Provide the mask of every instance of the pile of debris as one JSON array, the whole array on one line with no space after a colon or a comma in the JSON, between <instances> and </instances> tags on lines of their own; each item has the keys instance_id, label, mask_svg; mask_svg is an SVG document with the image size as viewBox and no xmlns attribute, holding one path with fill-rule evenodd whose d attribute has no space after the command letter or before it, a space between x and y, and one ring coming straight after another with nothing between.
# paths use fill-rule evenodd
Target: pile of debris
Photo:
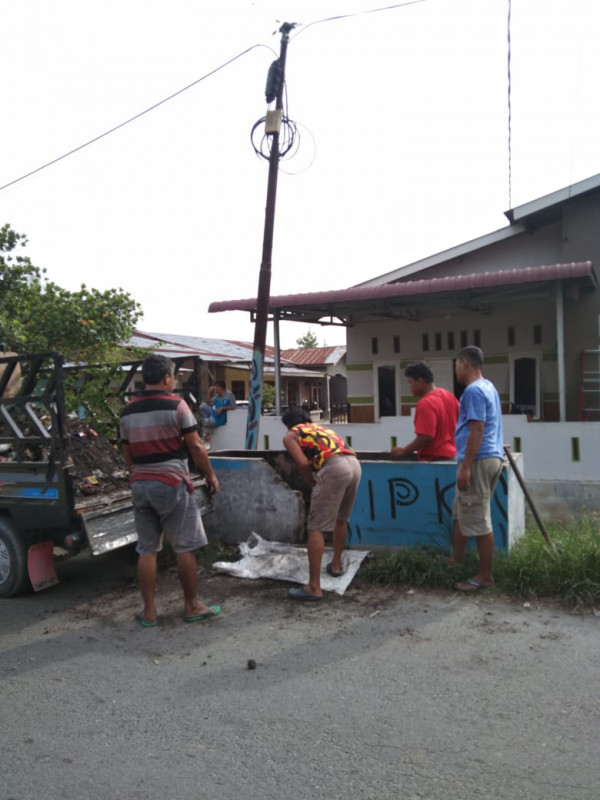
<instances>
[{"instance_id":1,"label":"pile of debris","mask_svg":"<svg viewBox=\"0 0 600 800\"><path fill-rule=\"evenodd\" d=\"M118 445L112 442L105 436L97 432L83 420L69 419L67 423L68 447L71 468L70 470L77 492L85 495L100 494L129 488L129 475Z\"/></svg>"}]
</instances>

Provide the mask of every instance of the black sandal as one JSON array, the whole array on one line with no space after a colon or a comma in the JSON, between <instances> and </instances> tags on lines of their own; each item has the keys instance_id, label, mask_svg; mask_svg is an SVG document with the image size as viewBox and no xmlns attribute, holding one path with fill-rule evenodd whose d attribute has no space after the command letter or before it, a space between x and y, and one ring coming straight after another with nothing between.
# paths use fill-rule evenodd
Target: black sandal
<instances>
[{"instance_id":1,"label":"black sandal","mask_svg":"<svg viewBox=\"0 0 600 800\"><path fill-rule=\"evenodd\" d=\"M336 578L343 576L344 572L342 569L340 572L335 572L332 568L331 562L327 564L326 569L327 572L331 577Z\"/></svg>"}]
</instances>

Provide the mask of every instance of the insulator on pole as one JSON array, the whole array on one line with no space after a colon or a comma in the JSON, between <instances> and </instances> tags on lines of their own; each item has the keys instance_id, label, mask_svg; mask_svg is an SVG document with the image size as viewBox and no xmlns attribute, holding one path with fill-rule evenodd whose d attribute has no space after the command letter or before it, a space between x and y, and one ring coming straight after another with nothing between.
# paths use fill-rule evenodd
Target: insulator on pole
<instances>
[{"instance_id":1,"label":"insulator on pole","mask_svg":"<svg viewBox=\"0 0 600 800\"><path fill-rule=\"evenodd\" d=\"M280 91L282 79L282 71L280 59L274 60L269 68L265 92L267 104L269 104L275 100L278 96Z\"/></svg>"}]
</instances>

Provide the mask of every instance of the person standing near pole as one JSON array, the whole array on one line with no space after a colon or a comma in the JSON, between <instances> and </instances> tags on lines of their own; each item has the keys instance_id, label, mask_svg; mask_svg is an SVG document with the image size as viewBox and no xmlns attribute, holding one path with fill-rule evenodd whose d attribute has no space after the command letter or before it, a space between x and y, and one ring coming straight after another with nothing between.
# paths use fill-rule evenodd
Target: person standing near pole
<instances>
[{"instance_id":1,"label":"person standing near pole","mask_svg":"<svg viewBox=\"0 0 600 800\"><path fill-rule=\"evenodd\" d=\"M494 540L491 519L491 500L503 466L503 438L501 405L498 393L493 384L482 376L484 357L482 350L474 346L467 346L456 354L455 372L457 379L465 388L460 400L459 417L455 436L457 451L457 471L456 488L453 506L453 518L455 522L453 550L448 563L455 565L462 563L469 537L475 537L479 558L479 572L473 577L457 584L455 588L466 593L493 587L494 583L492 571Z\"/></svg>"},{"instance_id":2,"label":"person standing near pole","mask_svg":"<svg viewBox=\"0 0 600 800\"><path fill-rule=\"evenodd\" d=\"M290 589L288 593L292 599L306 601L321 601L323 596L320 584L321 563L324 551L324 532L333 531L333 558L326 568L331 577L337 578L343 576L342 554L346 538L348 521L352 511L361 474L361 468L353 450L333 431L313 422L309 413L302 408L295 406L283 413L282 422L289 429L283 440L284 446L296 463L304 480L312 487L311 501L307 525L308 533L307 543L309 566L309 583L303 587Z\"/></svg>"},{"instance_id":3,"label":"person standing near pole","mask_svg":"<svg viewBox=\"0 0 600 800\"><path fill-rule=\"evenodd\" d=\"M145 390L131 400L121 413L120 432L124 459L131 472L131 492L137 536L138 574L144 607L135 619L144 628L156 626L155 589L157 570L157 554L162 547L163 532L168 538L176 555L178 573L184 596L184 621L195 622L216 616L220 611L220 606L208 606L198 599L198 567L194 551L204 546L207 542L188 469L188 454L203 473L207 484L216 493L219 489L219 484L197 431L196 420L184 399L173 394L175 381L173 361L163 356L150 356L143 361L142 370Z\"/></svg>"}]
</instances>

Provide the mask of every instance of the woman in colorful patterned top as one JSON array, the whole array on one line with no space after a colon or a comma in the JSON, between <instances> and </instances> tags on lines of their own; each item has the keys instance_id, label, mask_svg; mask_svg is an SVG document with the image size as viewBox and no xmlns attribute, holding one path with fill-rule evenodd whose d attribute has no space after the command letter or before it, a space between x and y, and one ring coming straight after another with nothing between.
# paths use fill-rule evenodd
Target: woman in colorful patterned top
<instances>
[{"instance_id":1,"label":"woman in colorful patterned top","mask_svg":"<svg viewBox=\"0 0 600 800\"><path fill-rule=\"evenodd\" d=\"M339 577L343 574L342 553L345 542L348 522L352 511L361 474L361 468L353 450L349 448L337 433L311 421L310 414L300 407L292 407L282 415L282 421L289 431L283 438L283 444L298 466L301 474L312 490L309 514L307 543L309 566L309 582L305 587L289 589L289 596L299 600L318 601L322 599L320 580L321 564L324 551L324 532L333 531L333 558L326 568L329 575Z\"/></svg>"}]
</instances>

